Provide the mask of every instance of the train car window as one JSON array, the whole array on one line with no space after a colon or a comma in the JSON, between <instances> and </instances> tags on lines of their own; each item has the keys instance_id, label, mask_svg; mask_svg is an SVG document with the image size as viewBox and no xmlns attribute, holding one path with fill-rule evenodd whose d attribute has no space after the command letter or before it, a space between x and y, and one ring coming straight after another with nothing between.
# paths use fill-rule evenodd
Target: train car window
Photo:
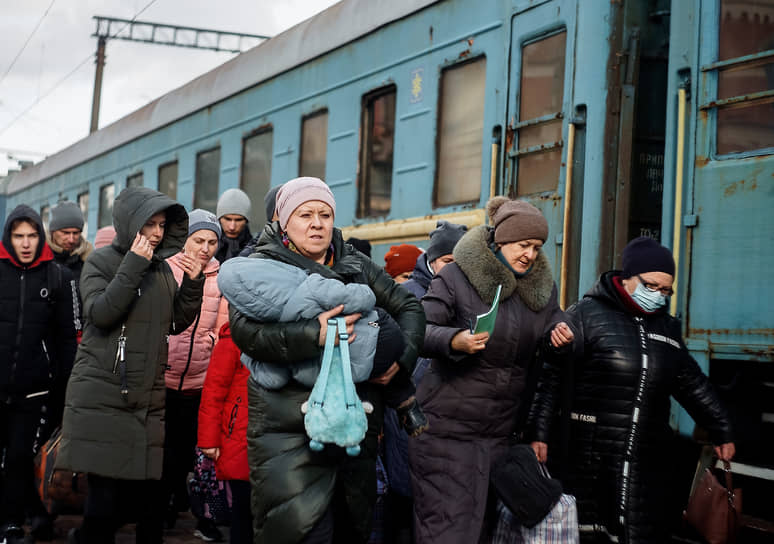
<instances>
[{"instance_id":1,"label":"train car window","mask_svg":"<svg viewBox=\"0 0 774 544\"><path fill-rule=\"evenodd\" d=\"M476 201L480 198L481 190L482 146L484 118L486 60L484 56L469 62L444 69L441 75L439 117L438 122L437 157L435 197L435 206L441 206Z\"/></svg>"},{"instance_id":2,"label":"train car window","mask_svg":"<svg viewBox=\"0 0 774 544\"><path fill-rule=\"evenodd\" d=\"M139 172L139 173L128 176L126 180L126 187L139 187L143 186L144 181L143 172Z\"/></svg>"},{"instance_id":3,"label":"train car window","mask_svg":"<svg viewBox=\"0 0 774 544\"><path fill-rule=\"evenodd\" d=\"M194 193L194 208L199 208L212 211L216 209L219 192L220 157L221 153L220 147L197 153L196 164L196 179Z\"/></svg>"},{"instance_id":4,"label":"train car window","mask_svg":"<svg viewBox=\"0 0 774 544\"><path fill-rule=\"evenodd\" d=\"M240 185L242 190L250 197L251 202L258 203L262 202L271 185L271 171L273 140L273 131L268 128L243 139L242 160L242 169ZM254 230L258 228L266 222L264 206L253 205L251 215L248 219Z\"/></svg>"},{"instance_id":5,"label":"train car window","mask_svg":"<svg viewBox=\"0 0 774 544\"><path fill-rule=\"evenodd\" d=\"M361 122L360 163L358 183L358 217L383 216L389 213L391 206L391 190L395 125L396 85L391 85L364 96L362 101Z\"/></svg>"},{"instance_id":6,"label":"train car window","mask_svg":"<svg viewBox=\"0 0 774 544\"><path fill-rule=\"evenodd\" d=\"M173 199L177 199L178 164L179 162L175 161L160 166L158 172L158 191L163 193Z\"/></svg>"},{"instance_id":7,"label":"train car window","mask_svg":"<svg viewBox=\"0 0 774 544\"><path fill-rule=\"evenodd\" d=\"M84 192L77 195L77 202L83 217L84 221L82 232L84 239L88 238L88 220L89 198L89 192Z\"/></svg>"},{"instance_id":8,"label":"train car window","mask_svg":"<svg viewBox=\"0 0 774 544\"><path fill-rule=\"evenodd\" d=\"M302 120L299 174L301 176L310 176L325 180L328 122L328 109L318 111L306 116Z\"/></svg>"},{"instance_id":9,"label":"train car window","mask_svg":"<svg viewBox=\"0 0 774 544\"><path fill-rule=\"evenodd\" d=\"M774 88L774 55L765 55L774 51L774 0L751 2L747 0L721 0L719 31L718 60L721 65L718 70L717 102L723 104L717 110L717 153L721 155L751 151L774 147L774 105L772 99ZM741 57L754 56L747 61Z\"/></svg>"},{"instance_id":10,"label":"train car window","mask_svg":"<svg viewBox=\"0 0 774 544\"><path fill-rule=\"evenodd\" d=\"M49 222L50 218L50 205L43 205L40 210L40 214L42 222L43 222L44 230L48 231Z\"/></svg>"},{"instance_id":11,"label":"train car window","mask_svg":"<svg viewBox=\"0 0 774 544\"><path fill-rule=\"evenodd\" d=\"M522 48L518 134L517 195L523 195L556 190L558 184L562 153L562 122L561 115L564 96L565 56L566 46L566 30L526 44Z\"/></svg>"},{"instance_id":12,"label":"train car window","mask_svg":"<svg viewBox=\"0 0 774 544\"><path fill-rule=\"evenodd\" d=\"M98 226L97 224L98 229L103 227L112 225L112 211L115 192L115 184L113 183L100 186L99 195Z\"/></svg>"}]
</instances>

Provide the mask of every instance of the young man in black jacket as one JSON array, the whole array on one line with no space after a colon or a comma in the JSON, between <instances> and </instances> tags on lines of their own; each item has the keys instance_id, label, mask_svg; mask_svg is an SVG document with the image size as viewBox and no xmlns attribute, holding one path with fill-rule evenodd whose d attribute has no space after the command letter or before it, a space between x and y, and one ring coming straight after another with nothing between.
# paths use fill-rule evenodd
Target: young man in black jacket
<instances>
[{"instance_id":1,"label":"young man in black jacket","mask_svg":"<svg viewBox=\"0 0 774 544\"><path fill-rule=\"evenodd\" d=\"M35 532L50 531L51 526L35 489L33 478L33 451L45 438L49 429L59 423L62 414L64 393L76 350L73 297L74 287L71 271L56 264L51 250L46 241L41 217L28 206L20 205L8 215L0 245L0 308L0 447L4 460L0 490L0 536L7 544L24 541L23 525L26 510L32 509L33 517L44 522L33 523Z\"/></svg>"}]
</instances>

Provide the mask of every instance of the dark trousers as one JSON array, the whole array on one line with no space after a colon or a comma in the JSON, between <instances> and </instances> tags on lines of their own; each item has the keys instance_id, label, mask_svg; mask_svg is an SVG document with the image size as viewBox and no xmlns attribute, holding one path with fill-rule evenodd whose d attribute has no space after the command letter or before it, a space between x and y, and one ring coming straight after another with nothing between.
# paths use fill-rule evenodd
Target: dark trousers
<instances>
[{"instance_id":1,"label":"dark trousers","mask_svg":"<svg viewBox=\"0 0 774 544\"><path fill-rule=\"evenodd\" d=\"M114 544L116 530L127 522L136 522L136 544L159 544L163 542L163 524L164 510L161 503L161 482L157 480L121 480L88 474L88 495L85 503L83 524L80 530L79 544Z\"/></svg>"},{"instance_id":2,"label":"dark trousers","mask_svg":"<svg viewBox=\"0 0 774 544\"><path fill-rule=\"evenodd\" d=\"M46 395L30 398L24 398L10 402L0 400L0 459L2 459L2 468L0 480L0 525L7 523L21 526L25 518L25 512L42 515L45 511L35 487L33 467L34 447L40 427Z\"/></svg>"},{"instance_id":3,"label":"dark trousers","mask_svg":"<svg viewBox=\"0 0 774 544\"><path fill-rule=\"evenodd\" d=\"M249 481L237 480L229 480L232 497L230 540L230 544L252 544L253 540L253 532L251 506L250 502L251 498L251 487Z\"/></svg>"},{"instance_id":4,"label":"dark trousers","mask_svg":"<svg viewBox=\"0 0 774 544\"><path fill-rule=\"evenodd\" d=\"M189 392L183 392L167 388L166 393L165 434L164 455L162 481L164 482L164 491L167 504L172 500L172 506L178 511L185 511L189 508L188 495L186 480L188 473L192 471L194 466L198 427L198 414L201 397L201 391Z\"/></svg>"},{"instance_id":5,"label":"dark trousers","mask_svg":"<svg viewBox=\"0 0 774 544\"><path fill-rule=\"evenodd\" d=\"M384 540L385 544L410 544L414 542L413 527L413 498L403 496L397 493L389 492L386 496L386 505L385 538Z\"/></svg>"}]
</instances>

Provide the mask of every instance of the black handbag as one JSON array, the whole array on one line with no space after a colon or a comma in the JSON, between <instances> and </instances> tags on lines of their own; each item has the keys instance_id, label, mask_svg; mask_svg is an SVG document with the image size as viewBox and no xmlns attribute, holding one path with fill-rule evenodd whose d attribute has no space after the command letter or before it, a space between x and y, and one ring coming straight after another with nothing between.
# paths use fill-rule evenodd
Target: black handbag
<instances>
[{"instance_id":1,"label":"black handbag","mask_svg":"<svg viewBox=\"0 0 774 544\"><path fill-rule=\"evenodd\" d=\"M509 509L520 524L528 528L534 527L547 516L559 499L562 493L562 486L558 480L548 477L539 463L533 450L529 445L518 444L509 447L505 455L494 462L490 474L490 482L503 503Z\"/></svg>"}]
</instances>

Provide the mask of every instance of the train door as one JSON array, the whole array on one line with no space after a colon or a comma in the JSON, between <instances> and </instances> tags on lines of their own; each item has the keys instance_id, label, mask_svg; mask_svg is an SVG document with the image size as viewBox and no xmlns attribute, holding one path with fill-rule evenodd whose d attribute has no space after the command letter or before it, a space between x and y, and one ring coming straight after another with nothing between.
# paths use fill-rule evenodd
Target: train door
<instances>
[{"instance_id":1,"label":"train door","mask_svg":"<svg viewBox=\"0 0 774 544\"><path fill-rule=\"evenodd\" d=\"M683 225L685 254L690 259L682 269L689 267L690 290L685 293L688 307L686 312L687 336L704 338L713 345L713 352L732 358L746 354L760 360L774 361L774 311L771 304L774 294L770 271L774 269L774 222L771 214L774 207L774 75L774 1L719 0L701 3L701 26L696 95L696 145L691 184L683 191L686 202L683 213L690 216L688 225Z\"/></svg>"},{"instance_id":2,"label":"train door","mask_svg":"<svg viewBox=\"0 0 774 544\"><path fill-rule=\"evenodd\" d=\"M745 534L744 542L771 542L774 525L770 499L774 483L774 286L771 279L774 268L774 35L774 0L714 0L699 3L696 14L699 24L696 59L692 67L690 94L680 93L672 99L683 103L684 118L677 118L696 134L693 141L688 135L684 140L685 185L679 193L684 204L678 210L676 243L681 259L677 312L682 312L687 346L709 375L731 414L737 450L734 466L735 483L744 488L746 525L766 528L768 532L757 541ZM681 412L681 430L689 418Z\"/></svg>"},{"instance_id":3,"label":"train door","mask_svg":"<svg viewBox=\"0 0 774 544\"><path fill-rule=\"evenodd\" d=\"M511 22L511 51L506 138L507 158L505 166L505 194L527 200L539 208L548 220L550 235L544 246L544 251L551 262L557 281L561 263L564 199L569 111L573 100L573 82L575 46L576 0L551 0L538 5L532 4L515 13Z\"/></svg>"}]
</instances>

